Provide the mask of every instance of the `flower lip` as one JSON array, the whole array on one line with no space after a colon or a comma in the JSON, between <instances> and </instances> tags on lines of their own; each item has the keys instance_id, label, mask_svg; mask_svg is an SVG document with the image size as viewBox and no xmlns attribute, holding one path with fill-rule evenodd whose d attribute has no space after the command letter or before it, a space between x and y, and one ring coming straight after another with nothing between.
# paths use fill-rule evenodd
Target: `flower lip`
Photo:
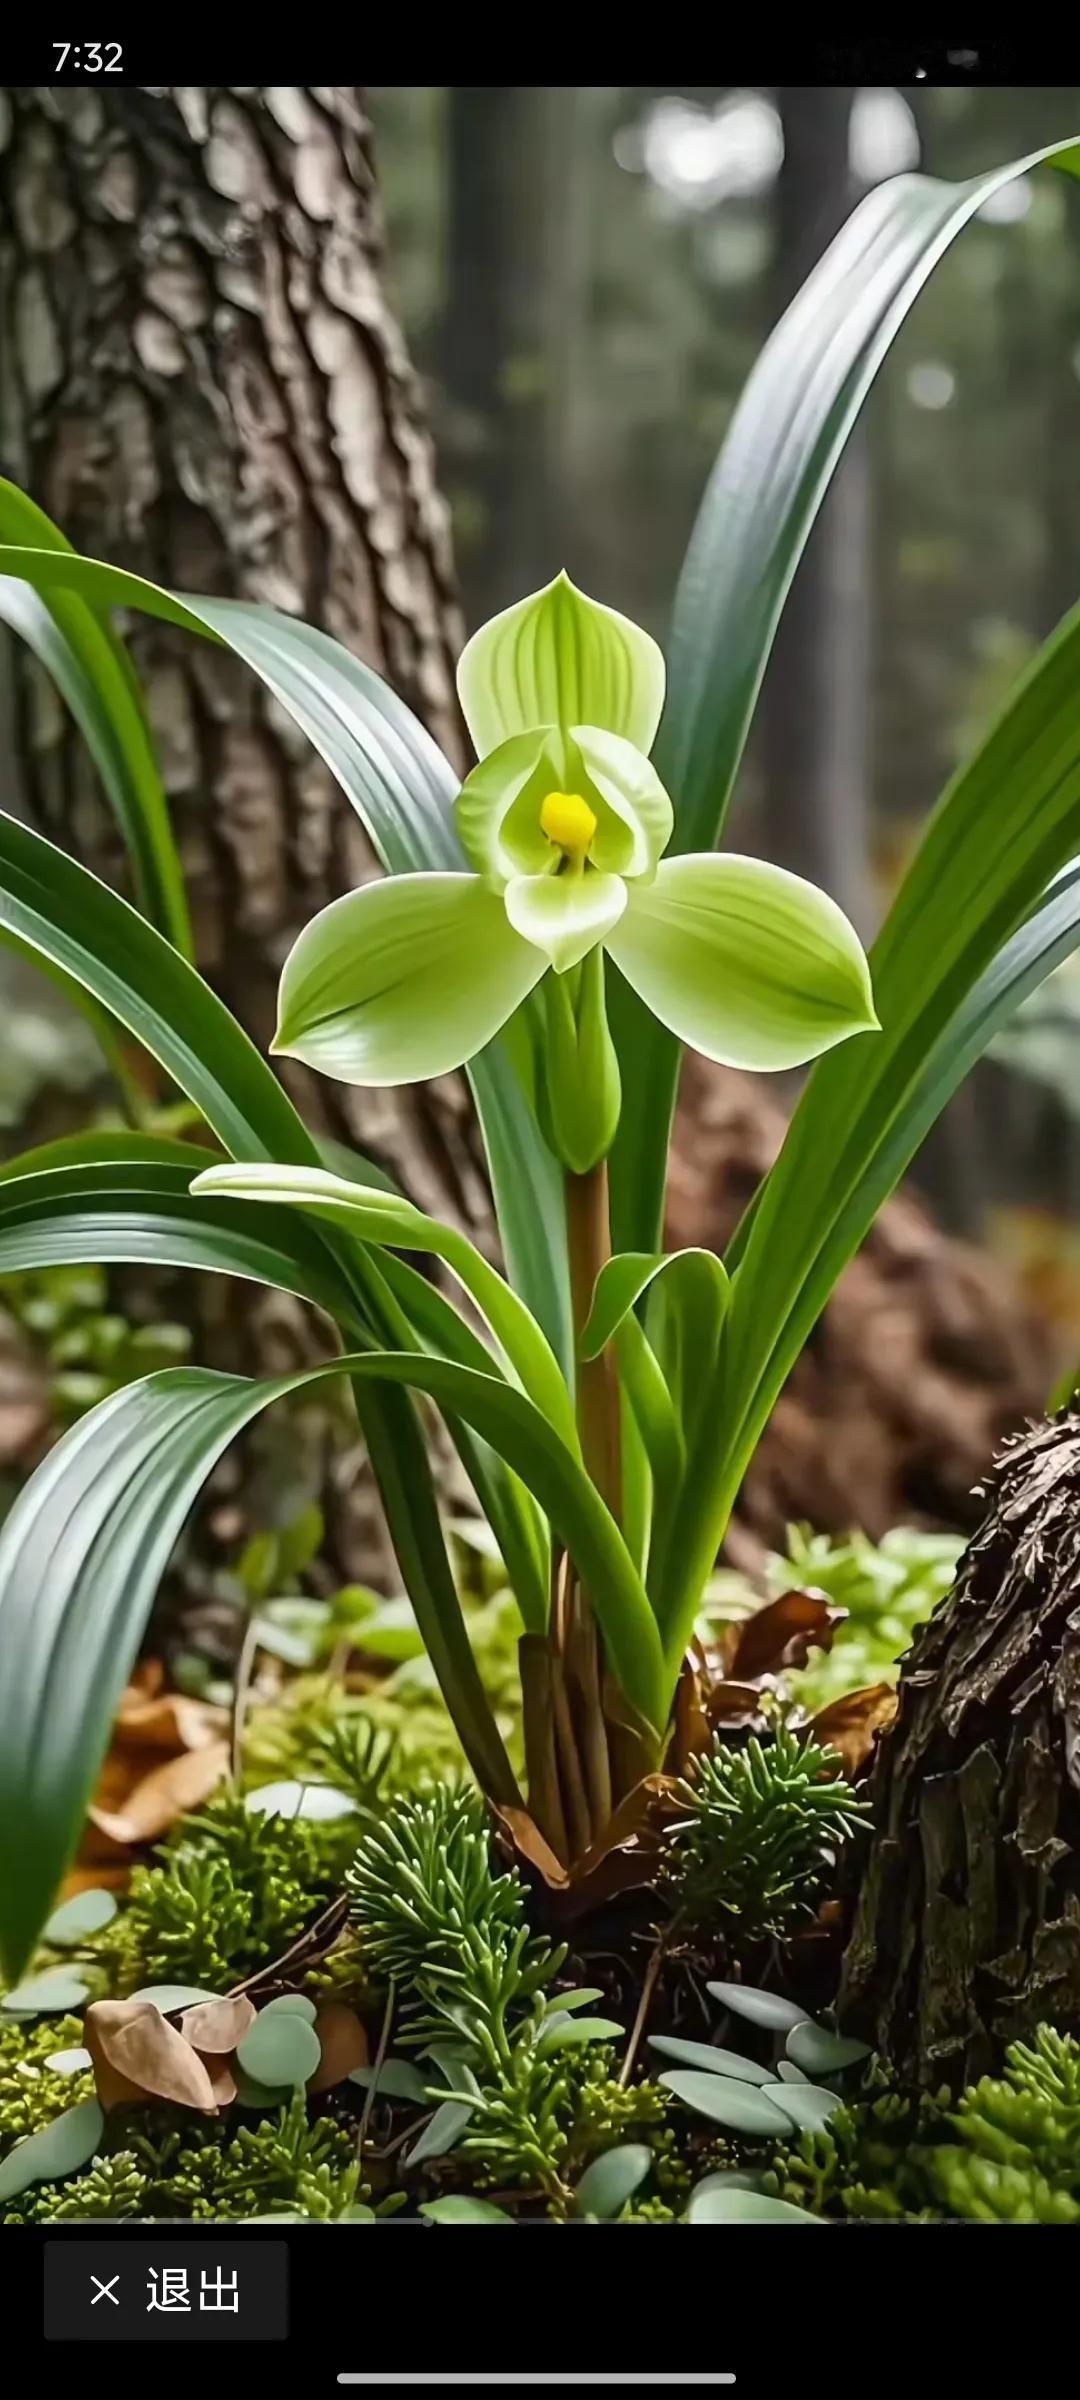
<instances>
[{"instance_id":1,"label":"flower lip","mask_svg":"<svg viewBox=\"0 0 1080 2400\"><path fill-rule=\"evenodd\" d=\"M589 849L597 830L597 814L581 794L573 792L549 791L541 805L539 815L540 826L547 839L573 860L582 861Z\"/></svg>"}]
</instances>

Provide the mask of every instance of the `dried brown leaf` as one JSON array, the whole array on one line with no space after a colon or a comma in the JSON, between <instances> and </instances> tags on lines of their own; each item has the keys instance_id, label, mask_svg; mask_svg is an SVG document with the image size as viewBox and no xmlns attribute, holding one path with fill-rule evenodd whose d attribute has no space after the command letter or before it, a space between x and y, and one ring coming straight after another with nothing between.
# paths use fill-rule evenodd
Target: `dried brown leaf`
<instances>
[{"instance_id":1,"label":"dried brown leaf","mask_svg":"<svg viewBox=\"0 0 1080 2400\"><path fill-rule=\"evenodd\" d=\"M845 1695L825 1707L810 1720L807 1730L817 1742L833 1747L840 1755L845 1772L850 1778L858 1773L870 1755L878 1736L894 1719L897 1709L897 1696L894 1687L886 1683L878 1683Z\"/></svg>"},{"instance_id":2,"label":"dried brown leaf","mask_svg":"<svg viewBox=\"0 0 1080 2400\"><path fill-rule=\"evenodd\" d=\"M231 2056L253 2022L257 2013L251 2000L241 1994L200 2003L186 2010L180 2020L180 2033L206 2061L217 2056Z\"/></svg>"},{"instance_id":3,"label":"dried brown leaf","mask_svg":"<svg viewBox=\"0 0 1080 2400\"><path fill-rule=\"evenodd\" d=\"M836 1627L845 1619L847 1611L834 1607L823 1593L809 1588L794 1588L755 1612L739 1629L739 1637L730 1662L731 1678L744 1682L806 1666L810 1647L830 1650Z\"/></svg>"},{"instance_id":4,"label":"dried brown leaf","mask_svg":"<svg viewBox=\"0 0 1080 2400\"><path fill-rule=\"evenodd\" d=\"M229 1745L224 1741L178 1755L153 1770L129 1790L120 1809L110 1810L95 1804L88 1812L91 1823L114 1843L133 1848L157 1840L184 1813L201 1805L224 1779L229 1767Z\"/></svg>"},{"instance_id":5,"label":"dried brown leaf","mask_svg":"<svg viewBox=\"0 0 1080 2400\"><path fill-rule=\"evenodd\" d=\"M105 2109L151 2096L213 2114L219 2105L210 2073L194 2049L150 2001L100 2001L91 2004L84 2019L84 2039L93 2062L98 2095Z\"/></svg>"}]
</instances>

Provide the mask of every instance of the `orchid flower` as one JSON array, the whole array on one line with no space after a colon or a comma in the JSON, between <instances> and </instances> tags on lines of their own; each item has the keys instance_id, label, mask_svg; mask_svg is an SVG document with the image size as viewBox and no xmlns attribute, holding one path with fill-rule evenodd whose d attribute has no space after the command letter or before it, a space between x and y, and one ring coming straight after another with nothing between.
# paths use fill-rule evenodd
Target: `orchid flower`
<instances>
[{"instance_id":1,"label":"orchid flower","mask_svg":"<svg viewBox=\"0 0 1080 2400\"><path fill-rule=\"evenodd\" d=\"M346 1083L385 1086L426 1079L461 1066L497 1034L545 976L567 977L594 953L606 952L651 1011L677 1036L713 1060L754 1071L793 1068L876 1022L866 957L849 921L833 901L799 876L751 858L713 853L663 856L673 832L673 806L649 758L665 698L665 661L653 638L622 615L587 598L564 575L487 623L466 645L458 670L459 700L479 758L455 801L457 829L471 872L419 872L365 885L328 906L303 931L284 966L275 1047Z\"/></svg>"}]
</instances>

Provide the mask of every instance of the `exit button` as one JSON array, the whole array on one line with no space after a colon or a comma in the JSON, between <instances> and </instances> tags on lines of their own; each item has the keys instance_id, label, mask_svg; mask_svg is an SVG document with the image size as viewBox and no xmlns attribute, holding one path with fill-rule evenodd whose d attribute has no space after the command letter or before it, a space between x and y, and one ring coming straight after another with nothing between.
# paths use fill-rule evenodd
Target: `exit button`
<instances>
[{"instance_id":1,"label":"exit button","mask_svg":"<svg viewBox=\"0 0 1080 2400\"><path fill-rule=\"evenodd\" d=\"M45 2244L45 2339L50 2340L213 2340L270 2341L286 2339L288 2328L288 2250L286 2242L229 2240L162 2241L116 2242L50 2241Z\"/></svg>"}]
</instances>

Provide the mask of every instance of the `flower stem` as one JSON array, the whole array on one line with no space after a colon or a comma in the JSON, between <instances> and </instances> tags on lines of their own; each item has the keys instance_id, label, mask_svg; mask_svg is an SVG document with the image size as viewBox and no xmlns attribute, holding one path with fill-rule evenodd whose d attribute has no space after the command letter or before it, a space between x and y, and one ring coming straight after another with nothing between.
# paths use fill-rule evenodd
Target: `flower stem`
<instances>
[{"instance_id":1,"label":"flower stem","mask_svg":"<svg viewBox=\"0 0 1080 2400\"><path fill-rule=\"evenodd\" d=\"M596 1359L577 1363L577 1413L585 1468L617 1520L621 1510L620 1392L614 1349L609 1343ZM605 1159L584 1174L566 1174L566 1207L574 1334L577 1341L589 1316L596 1279L611 1255L609 1202L607 1165Z\"/></svg>"}]
</instances>

